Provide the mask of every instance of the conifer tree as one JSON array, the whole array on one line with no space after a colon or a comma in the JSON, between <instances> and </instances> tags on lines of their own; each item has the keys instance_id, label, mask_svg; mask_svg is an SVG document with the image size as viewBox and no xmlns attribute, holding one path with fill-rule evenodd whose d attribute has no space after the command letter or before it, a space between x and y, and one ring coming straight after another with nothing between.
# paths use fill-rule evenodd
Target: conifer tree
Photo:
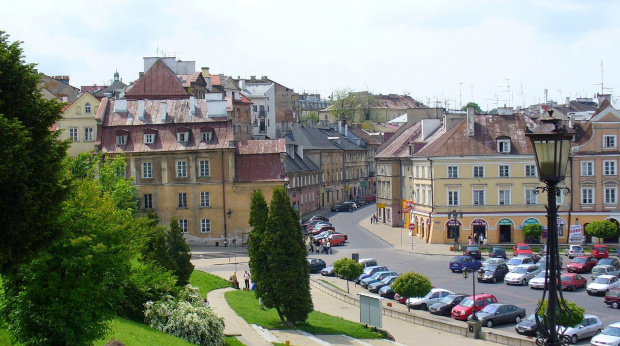
<instances>
[{"instance_id":1,"label":"conifer tree","mask_svg":"<svg viewBox=\"0 0 620 346\"><path fill-rule=\"evenodd\" d=\"M168 253L170 258L174 264L175 268L172 272L178 277L177 286L184 286L189 283L189 279L195 266L191 262L191 250L188 243L184 239L182 230L178 224L178 220L173 218L170 223L170 228L167 233L166 238L166 242L168 246Z\"/></svg>"},{"instance_id":2,"label":"conifer tree","mask_svg":"<svg viewBox=\"0 0 620 346\"><path fill-rule=\"evenodd\" d=\"M249 264L253 282L257 283L255 292L256 296L260 298L264 292L262 282L262 275L265 271L267 264L267 254L268 248L262 244L266 227L266 224L269 212L268 206L262 193L260 190L255 190L252 195L250 210L250 216L249 223L252 228L250 232L248 242L249 248L248 250L250 259Z\"/></svg>"}]
</instances>

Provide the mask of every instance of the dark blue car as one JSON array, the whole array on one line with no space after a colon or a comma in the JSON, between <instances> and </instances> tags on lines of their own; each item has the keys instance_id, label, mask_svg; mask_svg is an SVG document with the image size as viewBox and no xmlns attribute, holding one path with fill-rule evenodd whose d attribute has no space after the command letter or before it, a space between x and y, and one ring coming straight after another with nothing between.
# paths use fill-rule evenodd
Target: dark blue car
<instances>
[{"instance_id":1,"label":"dark blue car","mask_svg":"<svg viewBox=\"0 0 620 346\"><path fill-rule=\"evenodd\" d=\"M470 256L455 256L450 262L449 267L452 272L458 271L462 271L466 268L469 270L478 270L481 266L481 262L475 259Z\"/></svg>"}]
</instances>

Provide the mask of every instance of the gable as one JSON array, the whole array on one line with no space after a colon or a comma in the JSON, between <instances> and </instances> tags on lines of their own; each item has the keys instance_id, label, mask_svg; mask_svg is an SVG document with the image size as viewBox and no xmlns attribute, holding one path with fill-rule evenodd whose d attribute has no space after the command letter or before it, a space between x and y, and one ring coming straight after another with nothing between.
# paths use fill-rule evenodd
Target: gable
<instances>
[{"instance_id":1,"label":"gable","mask_svg":"<svg viewBox=\"0 0 620 346\"><path fill-rule=\"evenodd\" d=\"M188 98L189 96L178 77L159 59L155 63L144 75L144 76L135 83L131 89L126 92L125 97L128 99L169 99Z\"/></svg>"},{"instance_id":2,"label":"gable","mask_svg":"<svg viewBox=\"0 0 620 346\"><path fill-rule=\"evenodd\" d=\"M63 115L63 119L74 118L86 118L90 117L94 119L96 114L97 114L100 103L92 94L88 93L84 93L74 102L70 106L64 110ZM85 107L87 103L90 104L90 113L86 113ZM79 106L80 111L78 115L77 111Z\"/></svg>"},{"instance_id":3,"label":"gable","mask_svg":"<svg viewBox=\"0 0 620 346\"><path fill-rule=\"evenodd\" d=\"M620 120L620 112L619 112L611 107L608 107L607 109L600 113L592 119L592 122L619 122Z\"/></svg>"}]
</instances>

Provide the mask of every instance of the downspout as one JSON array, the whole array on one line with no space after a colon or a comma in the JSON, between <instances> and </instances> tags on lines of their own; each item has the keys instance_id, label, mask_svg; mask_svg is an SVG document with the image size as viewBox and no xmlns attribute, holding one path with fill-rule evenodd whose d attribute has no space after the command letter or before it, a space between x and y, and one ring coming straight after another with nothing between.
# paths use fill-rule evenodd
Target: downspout
<instances>
[{"instance_id":1,"label":"downspout","mask_svg":"<svg viewBox=\"0 0 620 346\"><path fill-rule=\"evenodd\" d=\"M431 215L435 212L434 197L434 186L433 171L432 166L433 168L433 162L431 157L427 158L430 164L429 171L430 169L431 189L431 211L428 216L428 220L432 220ZM427 241L427 244L430 240L430 232L431 234L433 224L431 223L428 228L426 243Z\"/></svg>"},{"instance_id":2,"label":"downspout","mask_svg":"<svg viewBox=\"0 0 620 346\"><path fill-rule=\"evenodd\" d=\"M402 228L402 227L404 223L404 215L402 214L402 210L404 195L404 176L402 166L402 162L403 158L399 159L399 174L398 172L399 178L399 202L398 211L400 227Z\"/></svg>"},{"instance_id":3,"label":"downspout","mask_svg":"<svg viewBox=\"0 0 620 346\"><path fill-rule=\"evenodd\" d=\"M319 209L323 208L324 206L323 196L322 191L324 188L323 183L324 185L323 177L322 156L322 150L319 150L319 196Z\"/></svg>"},{"instance_id":4,"label":"downspout","mask_svg":"<svg viewBox=\"0 0 620 346\"><path fill-rule=\"evenodd\" d=\"M222 184L223 192L222 190L223 202L223 206L222 210L224 223L224 246L227 246L227 224L226 203L226 195L225 188L226 188L225 184L226 180L225 178L224 159L224 149L222 149L221 152L221 166L222 180Z\"/></svg>"}]
</instances>

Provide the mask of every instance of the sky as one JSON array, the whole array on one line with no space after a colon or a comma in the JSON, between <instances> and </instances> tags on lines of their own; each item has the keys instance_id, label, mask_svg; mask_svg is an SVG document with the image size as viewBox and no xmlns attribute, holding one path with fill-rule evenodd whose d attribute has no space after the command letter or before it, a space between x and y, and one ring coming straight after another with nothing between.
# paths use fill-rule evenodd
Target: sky
<instances>
[{"instance_id":1,"label":"sky","mask_svg":"<svg viewBox=\"0 0 620 346\"><path fill-rule=\"evenodd\" d=\"M407 94L426 105L458 108L473 100L486 110L505 105L517 107L544 102L547 89L547 99L564 103L566 98L591 97L600 92L602 80L605 93L612 93L616 104L615 88L620 88L620 1L606 0L575 1L571 0L507 0L345 1L238 0L130 1L31 1L0 0L0 29L10 35L10 41L21 41L26 61L37 64L39 71L49 75L68 75L72 86L108 84L117 69L125 83L135 80L143 69L143 57L174 56L183 61L196 61L196 68L210 67L211 73L221 73L235 77L265 76L300 93L320 93L325 99L337 90L369 91L378 94Z\"/></svg>"}]
</instances>

